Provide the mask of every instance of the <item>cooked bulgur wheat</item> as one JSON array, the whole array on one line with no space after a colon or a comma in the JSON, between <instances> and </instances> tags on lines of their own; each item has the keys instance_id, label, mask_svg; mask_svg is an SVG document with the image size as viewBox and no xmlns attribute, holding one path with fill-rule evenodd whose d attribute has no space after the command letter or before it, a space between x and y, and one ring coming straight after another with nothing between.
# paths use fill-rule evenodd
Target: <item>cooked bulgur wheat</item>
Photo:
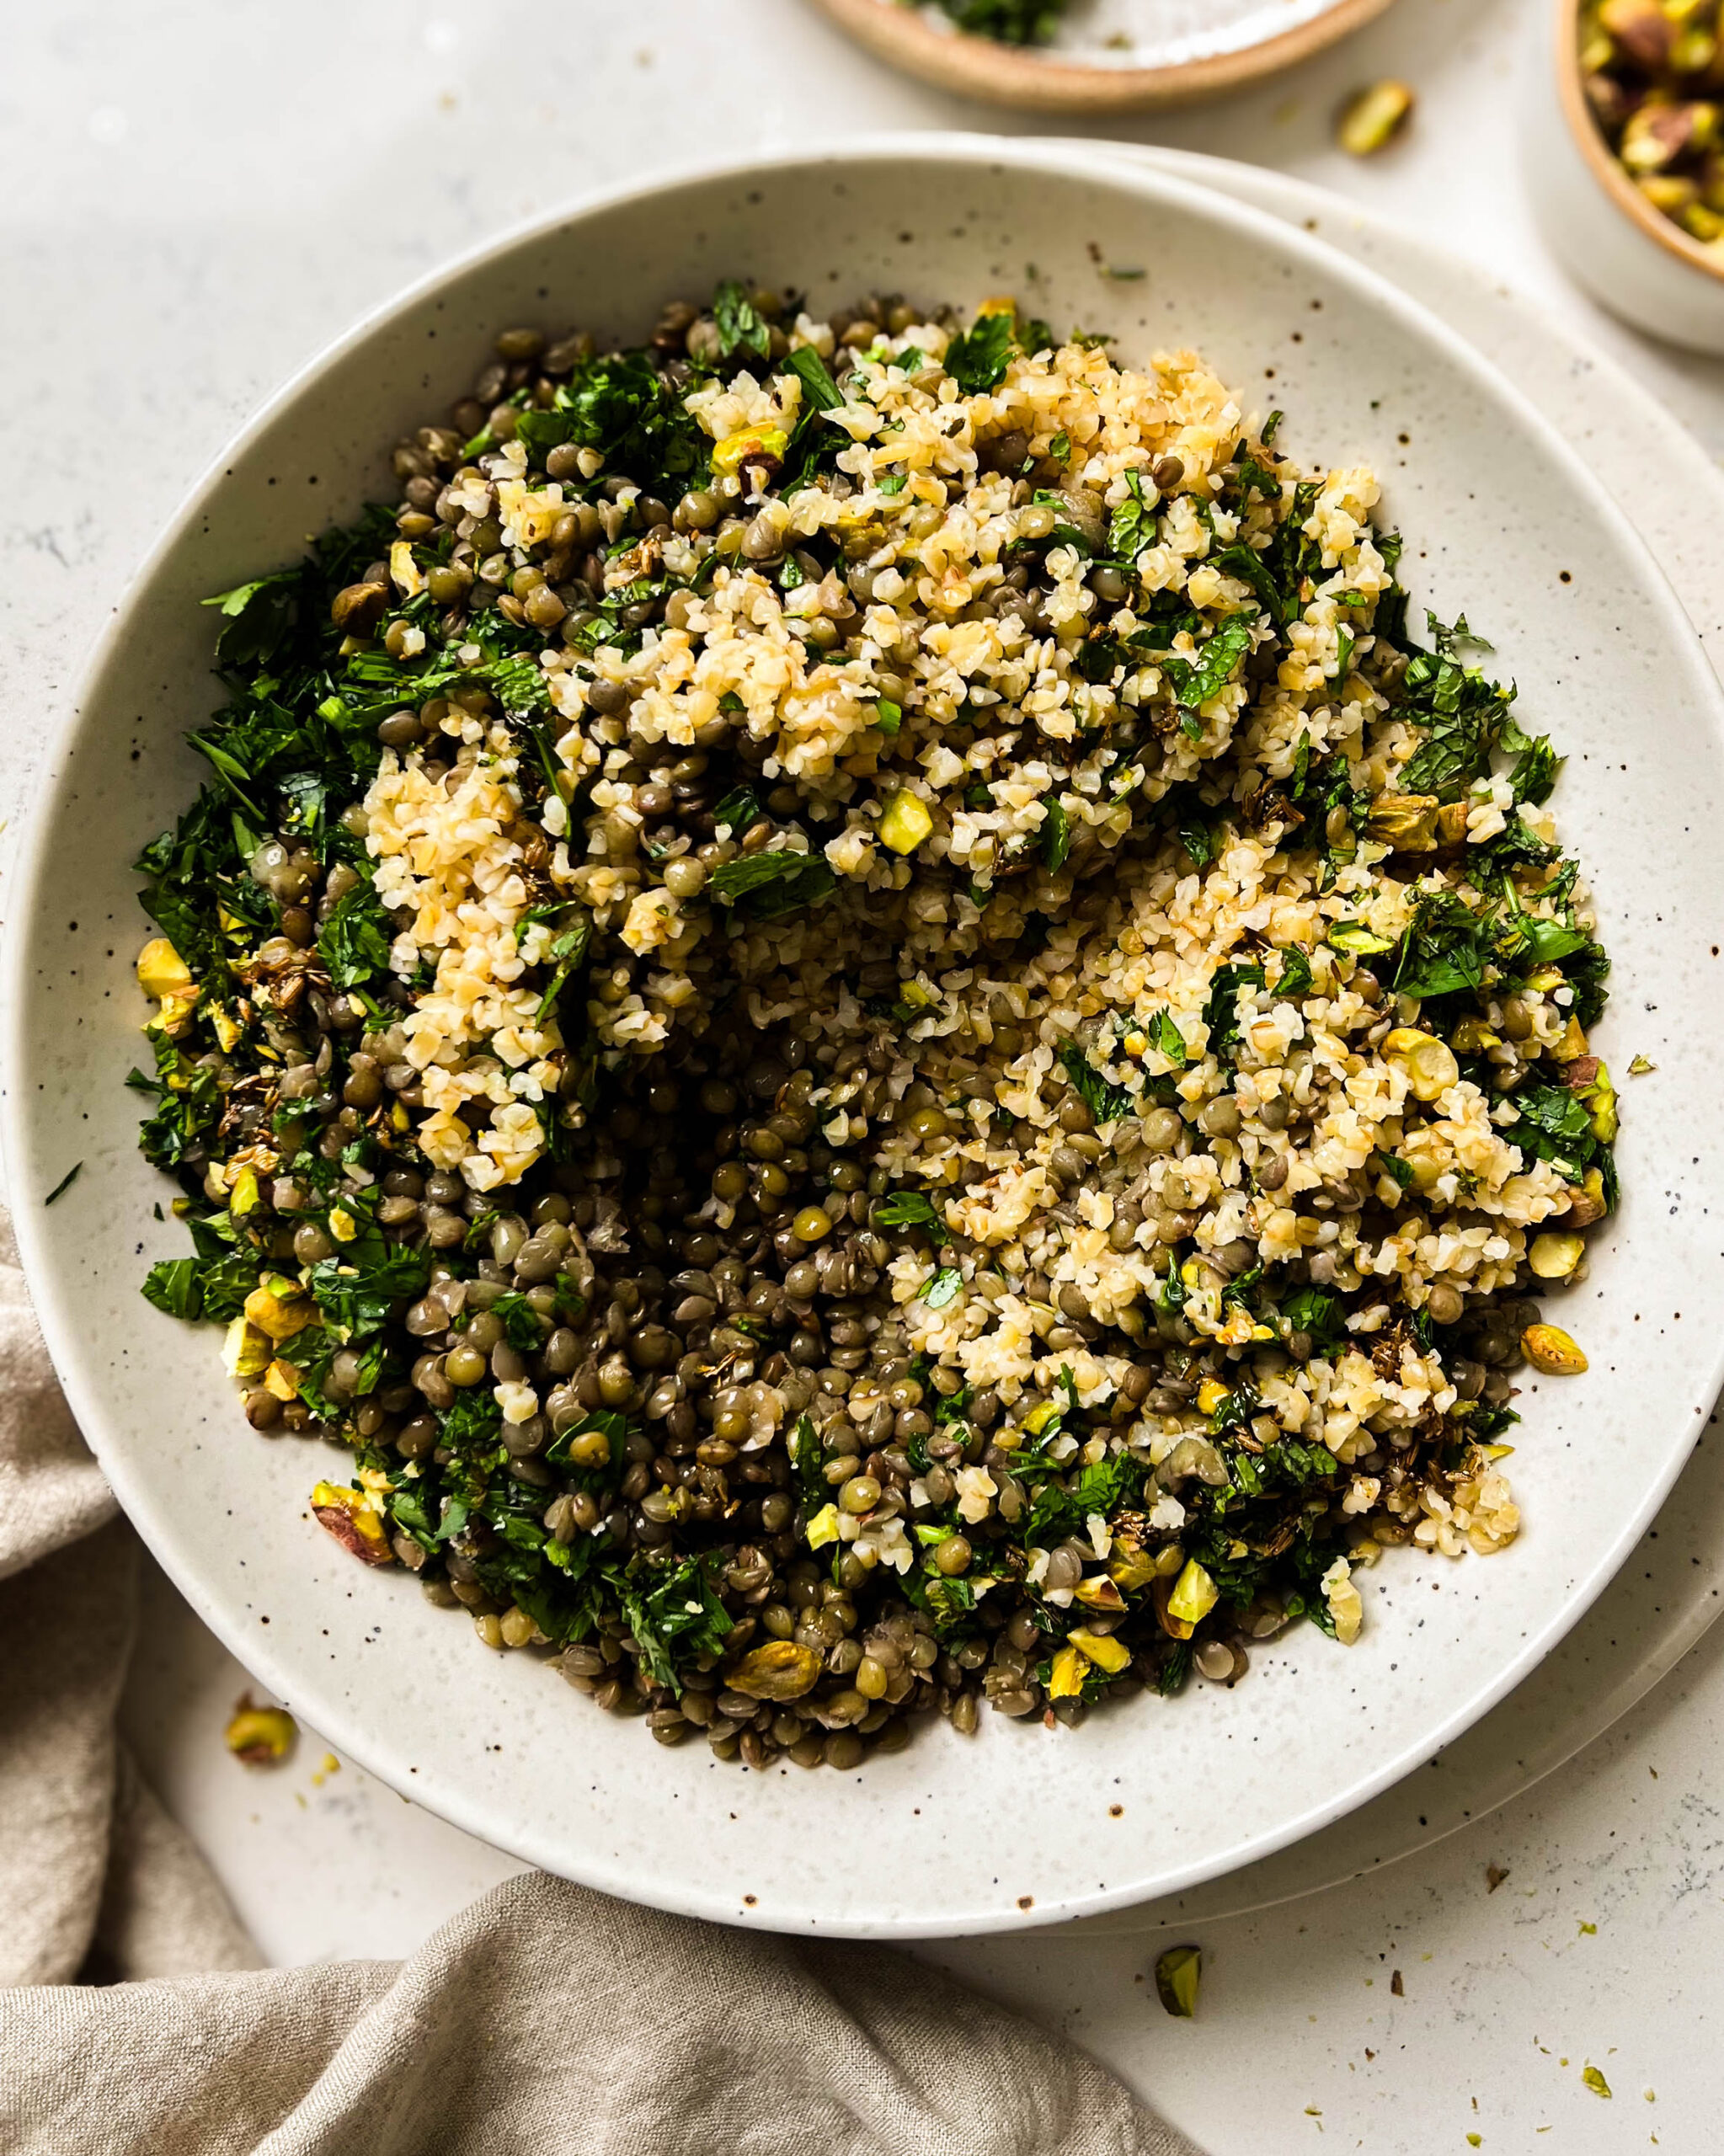
<instances>
[{"instance_id":1,"label":"cooked bulgur wheat","mask_svg":"<svg viewBox=\"0 0 1724 2156\"><path fill-rule=\"evenodd\" d=\"M1350 1642L1364 1617L1355 1572L1396 1543L1491 1555L1519 1529L1499 1441L1523 1353L1557 1371L1585 1358L1524 1294L1584 1273L1583 1233L1614 1203L1615 1092L1588 1043L1606 964L1545 805L1559 764L1461 651L1478 645L1464 622L1414 642L1369 470L1304 474L1192 352L1133 367L992 302L974 321L872 301L832 331L779 297L725 285L708 310L672 306L641 351L507 331L471 398L394 451L403 500L219 601L228 707L195 739L216 771L192 811L145 853L156 1097L145 1150L179 1176L195 1254L155 1266L145 1292L176 1315L219 1319L252 1424L350 1447L349 1479L318 1482L311 1510L356 1557L417 1572L430 1601L465 1606L488 1646L547 1649L575 1688L728 1758L852 1767L931 1708L971 1731L979 1707L1075 1724L1103 1694L1241 1677L1249 1647L1301 1615Z\"/></svg>"}]
</instances>

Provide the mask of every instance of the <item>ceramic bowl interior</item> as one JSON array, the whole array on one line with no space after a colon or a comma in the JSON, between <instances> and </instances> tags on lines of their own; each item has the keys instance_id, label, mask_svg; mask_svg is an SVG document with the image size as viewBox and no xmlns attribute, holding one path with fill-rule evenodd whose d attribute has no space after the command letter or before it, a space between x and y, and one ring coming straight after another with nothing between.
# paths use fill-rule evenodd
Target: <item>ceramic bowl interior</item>
<instances>
[{"instance_id":1,"label":"ceramic bowl interior","mask_svg":"<svg viewBox=\"0 0 1724 2156\"><path fill-rule=\"evenodd\" d=\"M1583 86L1577 35L1579 0L1555 0L1553 16L1558 101L1563 119L1590 173L1607 196L1650 243L1716 284L1724 286L1724 253L1703 245L1649 202L1616 158L1592 110Z\"/></svg>"},{"instance_id":2,"label":"ceramic bowl interior","mask_svg":"<svg viewBox=\"0 0 1724 2156\"><path fill-rule=\"evenodd\" d=\"M1432 1755L1535 1664L1622 1562L1688 1454L1715 1389L1724 1321L1724 1145L1715 1111L1724 907L1716 864L1724 792L1719 691L1673 600L1620 515L1555 434L1447 332L1372 275L1265 216L1156 173L1092 167L1059 148L926 136L875 142L648 187L558 216L449 270L359 328L283 392L213 468L115 611L40 802L15 905L6 988L6 1140L20 1239L55 1364L122 1502L181 1589L243 1661L323 1734L401 1790L523 1858L622 1895L717 1919L847 1934L948 1935L1124 1905L1230 1869L1336 1817ZM1113 333L1125 357L1193 344L1255 409L1285 408L1283 442L1308 464L1369 462L1385 479L1384 520L1403 530L1415 605L1470 616L1520 685L1524 723L1554 733L1570 759L1556 800L1567 837L1588 862L1618 968L1599 1044L1620 1074L1640 1054L1657 1074L1624 1082L1625 1208L1561 1313L1593 1361L1581 1381L1528 1380L1514 1475L1527 1528L1509 1555L1454 1563L1397 1551L1366 1578L1367 1631L1349 1652L1307 1630L1257 1654L1245 1683L1097 1714L1075 1734L985 1717L974 1739L937 1726L857 1774L744 1772L593 1710L530 1652L496 1657L398 1574L358 1566L307 1517L312 1484L343 1457L313 1441L253 1434L217 1363L217 1336L159 1317L138 1299L143 1268L180 1242L153 1211L173 1194L134 1150L139 1098L120 1082L141 1054L132 958L147 931L129 863L200 782L182 735L216 703L203 597L295 556L307 534L387 492L388 447L465 391L498 328L526 320L638 337L663 302L734 273L808 291L815 315L873 288L972 304L1007 289L1054 322ZM44 1198L77 1161L83 1172L51 1209Z\"/></svg>"}]
</instances>

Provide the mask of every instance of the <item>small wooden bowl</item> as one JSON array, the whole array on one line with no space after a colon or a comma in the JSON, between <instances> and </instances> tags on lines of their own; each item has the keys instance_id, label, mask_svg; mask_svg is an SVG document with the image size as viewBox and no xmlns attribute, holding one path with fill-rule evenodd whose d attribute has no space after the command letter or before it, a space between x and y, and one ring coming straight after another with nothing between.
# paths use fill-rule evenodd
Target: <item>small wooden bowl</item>
<instances>
[{"instance_id":1,"label":"small wooden bowl","mask_svg":"<svg viewBox=\"0 0 1724 2156\"><path fill-rule=\"evenodd\" d=\"M1243 49L1165 67L1116 68L1076 62L1054 49L1011 46L989 39L935 28L917 8L893 4L893 0L815 0L829 18L878 56L937 88L995 104L1071 115L1104 115L1166 106L1220 94L1300 63L1382 13L1391 0L1338 0L1317 19Z\"/></svg>"},{"instance_id":2,"label":"small wooden bowl","mask_svg":"<svg viewBox=\"0 0 1724 2156\"><path fill-rule=\"evenodd\" d=\"M1540 29L1529 67L1523 166L1531 200L1545 236L1571 274L1603 305L1636 329L1705 354L1724 354L1724 257L1704 247L1651 205L1619 163L1591 111L1582 82L1577 40L1577 0L1549 0L1551 13Z\"/></svg>"}]
</instances>

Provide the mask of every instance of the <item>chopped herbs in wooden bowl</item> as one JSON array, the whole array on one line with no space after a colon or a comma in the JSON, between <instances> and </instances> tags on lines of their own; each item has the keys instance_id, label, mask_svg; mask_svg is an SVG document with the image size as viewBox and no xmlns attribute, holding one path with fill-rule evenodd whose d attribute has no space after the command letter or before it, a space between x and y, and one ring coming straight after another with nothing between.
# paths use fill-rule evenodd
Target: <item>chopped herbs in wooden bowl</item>
<instances>
[{"instance_id":1,"label":"chopped herbs in wooden bowl","mask_svg":"<svg viewBox=\"0 0 1724 2156\"><path fill-rule=\"evenodd\" d=\"M213 1323L257 1430L328 1441L305 1472L312 1513L359 1563L410 1572L495 1649L536 1650L601 1705L747 1763L853 1765L934 1711L969 1732L982 1710L1074 1725L1102 1699L1241 1678L1252 1647L1301 1617L1349 1641L1363 1621L1359 1576L1396 1545L1490 1555L1518 1531L1503 1459L1518 1368L1582 1369L1583 1350L1529 1298L1583 1276L1587 1236L1614 1205L1615 1091L1589 1044L1608 965L1548 807L1560 760L1485 671L1465 621L1414 637L1368 470L1306 473L1190 352L1135 368L997 304L963 328L949 310L869 300L826 327L788 299L727 284L623 353L510 329L467 400L395 448L401 499L210 603L227 705L194 737L211 777L181 823L146 850L148 1157L179 1179L190 1251L152 1269L144 1292L172 1315Z\"/></svg>"},{"instance_id":2,"label":"chopped herbs in wooden bowl","mask_svg":"<svg viewBox=\"0 0 1724 2156\"><path fill-rule=\"evenodd\" d=\"M941 9L961 31L1023 46L1044 44L1054 37L1065 13L1068 0L941 0Z\"/></svg>"}]
</instances>

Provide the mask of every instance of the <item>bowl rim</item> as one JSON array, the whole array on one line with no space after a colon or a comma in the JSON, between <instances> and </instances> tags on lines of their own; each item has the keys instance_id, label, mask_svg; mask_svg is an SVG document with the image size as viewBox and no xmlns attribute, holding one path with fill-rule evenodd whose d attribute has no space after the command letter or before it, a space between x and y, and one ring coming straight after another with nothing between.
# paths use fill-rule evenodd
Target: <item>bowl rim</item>
<instances>
[{"instance_id":1,"label":"bowl rim","mask_svg":"<svg viewBox=\"0 0 1724 2156\"><path fill-rule=\"evenodd\" d=\"M94 1383L86 1380L75 1283L52 1255L43 1203L49 1180L28 1149L28 1091L18 1081L28 1066L33 942L25 929L41 915L40 887L50 866L51 806L71 778L84 706L125 642L134 606L223 485L227 467L328 370L433 294L566 225L691 185L714 187L786 168L903 162L908 144L903 133L875 131L823 145L789 145L755 157L670 165L581 195L506 227L392 293L295 369L211 458L116 600L79 673L77 690L29 805L0 966L0 1145L9 1164L14 1228L34 1306L68 1403L123 1508L186 1600L261 1684L298 1702L320 1733L393 1790L496 1848L608 1893L709 1921L843 1937L914 1939L1029 1929L1143 1903L1236 1870L1348 1815L1423 1764L1505 1698L1584 1614L1624 1564L1668 1494L1705 1425L1701 1409L1587 1575L1570 1582L1551 1614L1480 1686L1419 1736L1294 1817L1246 1835L1224 1853L1188 1861L1165 1876L1038 1901L1033 1918L1011 1907L970 1908L930 1924L915 1914L826 1916L740 1908L717 1886L659 1888L626 1864L602 1860L571 1871L566 1850L530 1826L498 1822L456 1777L413 1769L372 1730L360 1705L241 1623L195 1561L178 1550L171 1525L128 1444L110 1445ZM914 136L910 152L964 168L1003 164L1118 189L1144 202L1168 201L1272 244L1326 276L1358 288L1362 299L1438 348L1548 448L1594 511L1620 520L1613 498L1560 431L1460 334L1385 278L1305 232L1179 177L1097 162L1078 147L957 131ZM1694 650L1724 737L1724 693L1657 560L1646 552L1652 590L1675 634ZM1709 1401L1724 1378L1724 1331L1712 1349L1704 1388Z\"/></svg>"},{"instance_id":2,"label":"bowl rim","mask_svg":"<svg viewBox=\"0 0 1724 2156\"><path fill-rule=\"evenodd\" d=\"M1583 160L1604 193L1646 238L1715 283L1724 284L1724 255L1713 253L1656 208L1635 185L1611 150L1588 103L1581 79L1577 32L1581 0L1554 0L1555 66L1560 110Z\"/></svg>"},{"instance_id":3,"label":"bowl rim","mask_svg":"<svg viewBox=\"0 0 1724 2156\"><path fill-rule=\"evenodd\" d=\"M1385 12L1394 0L1332 0L1319 16L1238 49L1154 67L1112 68L1088 66L1049 56L1046 49L1006 45L957 29L937 29L918 8L887 0L814 0L822 13L877 56L941 88L978 99L1026 109L1072 115L1116 113L1214 97L1307 60Z\"/></svg>"}]
</instances>

